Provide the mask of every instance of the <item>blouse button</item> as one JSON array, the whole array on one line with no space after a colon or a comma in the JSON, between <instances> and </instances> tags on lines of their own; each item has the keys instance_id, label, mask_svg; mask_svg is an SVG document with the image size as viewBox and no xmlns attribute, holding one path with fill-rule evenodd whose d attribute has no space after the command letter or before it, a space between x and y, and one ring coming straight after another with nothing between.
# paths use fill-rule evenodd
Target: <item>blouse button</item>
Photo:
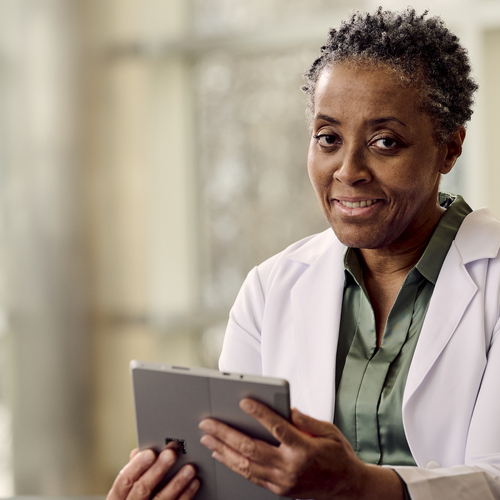
<instances>
[{"instance_id":1,"label":"blouse button","mask_svg":"<svg viewBox=\"0 0 500 500\"><path fill-rule=\"evenodd\" d=\"M441 467L440 463L434 460L432 460L428 462L426 466L427 469L434 469L439 468Z\"/></svg>"}]
</instances>

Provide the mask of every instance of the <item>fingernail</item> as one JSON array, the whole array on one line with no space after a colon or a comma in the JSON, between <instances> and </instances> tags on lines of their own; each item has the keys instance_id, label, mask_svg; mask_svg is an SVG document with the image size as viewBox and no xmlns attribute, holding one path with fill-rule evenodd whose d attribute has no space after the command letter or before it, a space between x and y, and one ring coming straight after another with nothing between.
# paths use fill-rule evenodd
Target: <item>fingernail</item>
<instances>
[{"instance_id":1,"label":"fingernail","mask_svg":"<svg viewBox=\"0 0 500 500\"><path fill-rule=\"evenodd\" d=\"M212 423L208 420L202 420L199 424L199 428L204 431L208 433L212 433L213 431L213 427Z\"/></svg>"},{"instance_id":2,"label":"fingernail","mask_svg":"<svg viewBox=\"0 0 500 500\"><path fill-rule=\"evenodd\" d=\"M148 464L153 462L155 458L155 455L153 451L149 449L140 452L138 455L139 460L141 463Z\"/></svg>"},{"instance_id":3,"label":"fingernail","mask_svg":"<svg viewBox=\"0 0 500 500\"><path fill-rule=\"evenodd\" d=\"M245 399L240 402L240 408L244 411L248 413L250 413L254 411L255 407L255 405L252 400L246 399Z\"/></svg>"},{"instance_id":4,"label":"fingernail","mask_svg":"<svg viewBox=\"0 0 500 500\"><path fill-rule=\"evenodd\" d=\"M200 440L201 444L212 450L214 446L213 439L209 438L211 437L207 435L203 435Z\"/></svg>"},{"instance_id":5,"label":"fingernail","mask_svg":"<svg viewBox=\"0 0 500 500\"><path fill-rule=\"evenodd\" d=\"M194 477L195 475L195 470L193 466L189 465L186 466L182 468L181 474L185 479L189 479Z\"/></svg>"},{"instance_id":6,"label":"fingernail","mask_svg":"<svg viewBox=\"0 0 500 500\"><path fill-rule=\"evenodd\" d=\"M175 450L169 448L169 449L162 451L161 455L162 461L166 464L172 464L176 461L177 455L175 451Z\"/></svg>"},{"instance_id":7,"label":"fingernail","mask_svg":"<svg viewBox=\"0 0 500 500\"><path fill-rule=\"evenodd\" d=\"M190 492L194 493L195 492L199 489L200 485L200 481L198 479L194 479L190 484L188 488Z\"/></svg>"}]
</instances>

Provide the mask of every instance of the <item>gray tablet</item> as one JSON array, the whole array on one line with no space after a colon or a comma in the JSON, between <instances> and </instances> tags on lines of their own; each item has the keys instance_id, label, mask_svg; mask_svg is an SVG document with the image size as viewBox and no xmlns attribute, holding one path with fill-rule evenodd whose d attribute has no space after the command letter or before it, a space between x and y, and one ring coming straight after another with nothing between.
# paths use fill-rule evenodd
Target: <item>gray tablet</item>
<instances>
[{"instance_id":1,"label":"gray tablet","mask_svg":"<svg viewBox=\"0 0 500 500\"><path fill-rule=\"evenodd\" d=\"M139 449L153 448L158 453L172 441L176 446L180 459L165 478L166 482L183 464L193 463L196 467L202 485L195 499L202 500L276 500L280 497L263 488L257 486L227 468L211 457L211 452L199 443L203 433L198 427L199 422L206 417L216 418L249 435L274 445L278 444L269 432L239 408L239 400L248 397L261 401L289 420L290 413L289 390L288 382L280 379L251 375L228 373L202 368L191 368L131 361L131 370L133 382L138 442Z\"/></svg>"}]
</instances>

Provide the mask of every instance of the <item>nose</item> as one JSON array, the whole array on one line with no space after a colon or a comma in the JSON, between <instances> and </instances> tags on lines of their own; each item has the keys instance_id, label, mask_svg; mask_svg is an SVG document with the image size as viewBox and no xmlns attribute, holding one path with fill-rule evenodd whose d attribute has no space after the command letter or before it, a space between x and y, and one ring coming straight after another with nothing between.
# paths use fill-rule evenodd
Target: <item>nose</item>
<instances>
[{"instance_id":1,"label":"nose","mask_svg":"<svg viewBox=\"0 0 500 500\"><path fill-rule=\"evenodd\" d=\"M367 183L371 181L372 177L370 170L367 166L363 151L354 147L349 148L344 148L342 157L340 159L340 164L334 173L334 179L337 181L350 186Z\"/></svg>"}]
</instances>

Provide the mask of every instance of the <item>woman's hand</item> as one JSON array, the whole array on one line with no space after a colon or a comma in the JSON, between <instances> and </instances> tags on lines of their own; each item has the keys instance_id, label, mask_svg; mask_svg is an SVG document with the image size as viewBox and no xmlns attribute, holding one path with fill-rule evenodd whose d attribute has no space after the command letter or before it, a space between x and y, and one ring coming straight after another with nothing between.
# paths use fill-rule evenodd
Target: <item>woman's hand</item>
<instances>
[{"instance_id":1,"label":"woman's hand","mask_svg":"<svg viewBox=\"0 0 500 500\"><path fill-rule=\"evenodd\" d=\"M107 496L107 500L149 500L156 487L174 464L177 458L176 452L172 449L166 449L157 456L152 450L132 451L130 461L120 472L116 478L112 487ZM184 465L166 486L157 493L155 498L162 500L191 500L199 488L200 484L199 480L195 478L196 471L192 465Z\"/></svg>"},{"instance_id":2,"label":"woman's hand","mask_svg":"<svg viewBox=\"0 0 500 500\"><path fill-rule=\"evenodd\" d=\"M205 419L200 424L200 428L207 433L200 440L206 447L213 451L213 457L231 469L255 483L268 489L279 495L301 498L327 499L360 498L403 499L404 495L401 483L395 472L389 469L367 465L360 461L349 443L334 424L313 419L293 409L290 423L264 405L246 398L240 405L243 410L261 423L281 444L276 447L259 440L252 439L226 425L211 419Z\"/></svg>"}]
</instances>

